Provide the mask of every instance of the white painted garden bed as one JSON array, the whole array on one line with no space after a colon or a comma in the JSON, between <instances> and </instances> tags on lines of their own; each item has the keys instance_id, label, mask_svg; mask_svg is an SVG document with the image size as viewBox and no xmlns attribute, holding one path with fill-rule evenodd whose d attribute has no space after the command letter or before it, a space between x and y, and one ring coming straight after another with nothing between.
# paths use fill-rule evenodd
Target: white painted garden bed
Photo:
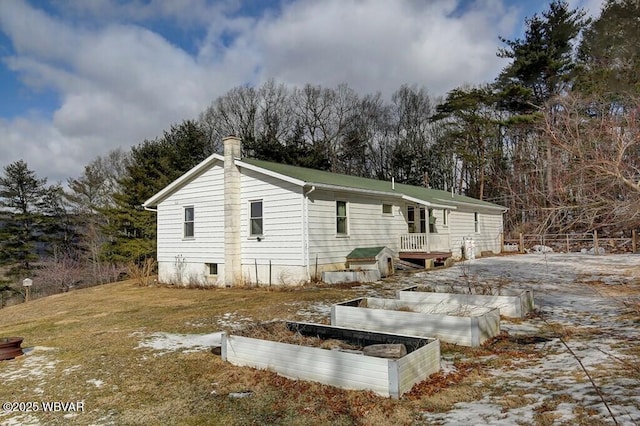
<instances>
[{"instance_id":1,"label":"white painted garden bed","mask_svg":"<svg viewBox=\"0 0 640 426\"><path fill-rule=\"evenodd\" d=\"M516 290L504 289L496 290L497 294L486 295L480 294L469 294L446 292L434 291L430 287L422 286L412 286L397 292L398 299L408 301L428 303L439 303L469 305L475 305L499 309L502 316L516 318L522 318L535 309L535 307L532 290Z\"/></svg>"},{"instance_id":2,"label":"white painted garden bed","mask_svg":"<svg viewBox=\"0 0 640 426\"><path fill-rule=\"evenodd\" d=\"M357 353L284 343L223 333L221 341L221 358L237 366L246 366L273 371L285 377L318 382L347 389L370 390L383 396L398 398L412 387L440 369L440 342L435 339L367 331L350 328L304 323L287 322L288 329L305 335L318 336L325 339L336 339L348 341L361 346L377 344L400 343L405 345L408 354L397 359L379 358Z\"/></svg>"},{"instance_id":3,"label":"white painted garden bed","mask_svg":"<svg viewBox=\"0 0 640 426\"><path fill-rule=\"evenodd\" d=\"M331 324L335 326L347 326L368 330L386 332L395 332L403 334L436 338L446 342L467 346L476 347L500 333L500 315L497 309L471 305L433 304L392 299L372 298L361 298L333 305L331 309Z\"/></svg>"}]
</instances>

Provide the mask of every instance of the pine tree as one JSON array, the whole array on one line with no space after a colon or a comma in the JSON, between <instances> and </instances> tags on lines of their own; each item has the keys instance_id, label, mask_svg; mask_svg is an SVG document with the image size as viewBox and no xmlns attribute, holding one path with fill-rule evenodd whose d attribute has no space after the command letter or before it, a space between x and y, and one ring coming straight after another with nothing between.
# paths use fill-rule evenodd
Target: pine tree
<instances>
[{"instance_id":1,"label":"pine tree","mask_svg":"<svg viewBox=\"0 0 640 426\"><path fill-rule=\"evenodd\" d=\"M32 268L32 263L38 259L37 246L38 239L42 233L42 215L38 213L45 194L46 179L39 179L22 159L9 165L4 168L4 176L0 178L0 205L3 225L0 229L0 264L9 266L8 275L16 277L25 276Z\"/></svg>"}]
</instances>

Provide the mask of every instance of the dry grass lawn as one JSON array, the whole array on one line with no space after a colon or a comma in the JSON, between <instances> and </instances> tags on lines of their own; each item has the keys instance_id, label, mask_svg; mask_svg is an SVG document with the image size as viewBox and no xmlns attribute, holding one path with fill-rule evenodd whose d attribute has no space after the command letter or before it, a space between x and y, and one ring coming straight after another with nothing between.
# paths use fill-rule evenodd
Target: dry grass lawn
<instances>
[{"instance_id":1,"label":"dry grass lawn","mask_svg":"<svg viewBox=\"0 0 640 426\"><path fill-rule=\"evenodd\" d=\"M144 336L155 332L204 334L220 331L229 326L229 317L253 322L277 319L310 321L301 311L318 303L328 304L364 296L364 290L347 287L306 287L284 290L262 289L182 289L166 287L140 287L130 280L48 297L0 310L0 337L22 336L29 354L10 361L0 362L0 376L5 378L0 389L0 401L84 401L84 412L0 414L0 422L54 424L143 424L147 425L186 424L238 425L255 424L343 424L347 425L414 424L424 422L421 413L447 411L457 402L478 400L484 394L501 393L492 385L493 379L487 370L494 366L505 367L515 360L522 362L539 357L534 345L524 345L504 334L481 348L472 349L442 344L442 354L454 360L455 372L439 373L419 384L399 401L380 397L370 392L348 391L314 383L284 379L270 372L232 366L208 350L160 352L138 346ZM530 403L528 396L510 394L504 389L503 404L507 407ZM542 408L539 413L540 424L552 424ZM232 398L233 393L251 391L250 397Z\"/></svg>"}]
</instances>

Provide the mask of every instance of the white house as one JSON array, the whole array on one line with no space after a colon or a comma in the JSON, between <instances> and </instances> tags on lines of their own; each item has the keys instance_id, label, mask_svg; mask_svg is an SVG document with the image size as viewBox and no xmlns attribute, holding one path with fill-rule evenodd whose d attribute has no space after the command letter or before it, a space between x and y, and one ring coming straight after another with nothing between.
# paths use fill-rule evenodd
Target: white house
<instances>
[{"instance_id":1,"label":"white house","mask_svg":"<svg viewBox=\"0 0 640 426\"><path fill-rule=\"evenodd\" d=\"M474 241L474 255L483 251L500 252L504 207L472 198L432 189L321 171L241 157L241 142L237 137L224 139L224 156L213 154L145 202L144 208L157 211L157 250L160 281L186 284L190 282L232 286L244 282L267 284L288 284L304 282L320 275L322 271L344 269L347 255L356 248L385 246L404 259L460 257L466 242Z\"/></svg>"}]
</instances>

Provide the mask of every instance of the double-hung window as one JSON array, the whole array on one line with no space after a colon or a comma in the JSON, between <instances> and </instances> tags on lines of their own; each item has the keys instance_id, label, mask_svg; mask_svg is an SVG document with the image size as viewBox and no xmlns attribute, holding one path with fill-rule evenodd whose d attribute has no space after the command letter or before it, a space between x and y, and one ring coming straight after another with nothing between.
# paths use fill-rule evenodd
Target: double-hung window
<instances>
[{"instance_id":1,"label":"double-hung window","mask_svg":"<svg viewBox=\"0 0 640 426\"><path fill-rule=\"evenodd\" d=\"M194 238L194 206L184 207L184 221L183 234L184 238Z\"/></svg>"},{"instance_id":2,"label":"double-hung window","mask_svg":"<svg viewBox=\"0 0 640 426\"><path fill-rule=\"evenodd\" d=\"M347 201L336 201L336 233L339 235L348 235L348 227L347 206Z\"/></svg>"},{"instance_id":3,"label":"double-hung window","mask_svg":"<svg viewBox=\"0 0 640 426\"><path fill-rule=\"evenodd\" d=\"M255 200L250 202L249 210L250 212L250 236L253 237L263 236L263 200Z\"/></svg>"}]
</instances>

